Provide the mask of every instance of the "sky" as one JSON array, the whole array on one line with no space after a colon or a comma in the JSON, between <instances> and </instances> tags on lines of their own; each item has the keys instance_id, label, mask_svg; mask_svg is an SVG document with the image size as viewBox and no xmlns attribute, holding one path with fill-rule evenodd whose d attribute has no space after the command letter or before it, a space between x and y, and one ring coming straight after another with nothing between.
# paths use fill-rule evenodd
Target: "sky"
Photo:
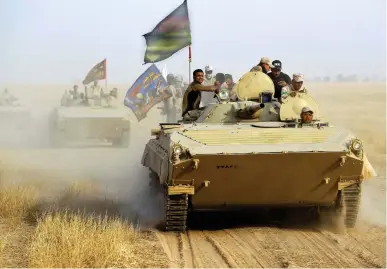
<instances>
[{"instance_id":1,"label":"sky","mask_svg":"<svg viewBox=\"0 0 387 269\"><path fill-rule=\"evenodd\" d=\"M304 73L306 80L319 76L335 76L339 73L386 77L386 0L278 0L274 1L250 0L188 0L188 4L192 34L192 71L197 68L203 68L208 64L212 65L215 72L232 73L236 79L249 70L264 56L282 61L284 72L290 75L296 72ZM152 30L155 25L184 1L181 0L0 0L0 83L43 83L80 84L93 65L107 57L108 83L133 83L150 65L142 65L146 46L142 35ZM165 64L169 72L182 75L188 79L188 48L184 48L169 58L156 64L161 69Z\"/></svg>"}]
</instances>

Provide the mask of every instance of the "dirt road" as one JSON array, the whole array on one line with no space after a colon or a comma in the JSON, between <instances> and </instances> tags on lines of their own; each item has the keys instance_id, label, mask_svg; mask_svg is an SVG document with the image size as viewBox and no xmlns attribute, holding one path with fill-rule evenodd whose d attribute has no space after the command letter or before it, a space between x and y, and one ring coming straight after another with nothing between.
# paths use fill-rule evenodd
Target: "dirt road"
<instances>
[{"instance_id":1,"label":"dirt road","mask_svg":"<svg viewBox=\"0 0 387 269\"><path fill-rule=\"evenodd\" d=\"M283 268L292 267L385 267L385 228L369 226L361 230L351 231L340 234L318 229L290 229L266 227L260 228L227 229L216 231L189 231L185 234L157 233L169 259L171 267L258 267L266 268L271 267Z\"/></svg>"}]
</instances>

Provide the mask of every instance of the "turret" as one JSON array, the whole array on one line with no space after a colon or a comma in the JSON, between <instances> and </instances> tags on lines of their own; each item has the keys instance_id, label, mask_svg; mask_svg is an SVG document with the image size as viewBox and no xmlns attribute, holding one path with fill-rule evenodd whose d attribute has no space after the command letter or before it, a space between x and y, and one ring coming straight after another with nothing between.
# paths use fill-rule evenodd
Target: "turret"
<instances>
[{"instance_id":1,"label":"turret","mask_svg":"<svg viewBox=\"0 0 387 269\"><path fill-rule=\"evenodd\" d=\"M193 118L195 123L207 123L230 124L247 121L267 122L290 121L297 121L300 117L301 111L303 107L307 106L312 108L314 112L314 120L319 120L319 111L318 106L312 97L307 94L301 93L294 97L288 97L281 105L274 97L275 87L270 77L261 72L249 72L244 74L232 90L236 94L239 101L235 102L230 102L227 89L222 89L217 96L219 102L209 104L204 110L197 113L197 117Z\"/></svg>"}]
</instances>

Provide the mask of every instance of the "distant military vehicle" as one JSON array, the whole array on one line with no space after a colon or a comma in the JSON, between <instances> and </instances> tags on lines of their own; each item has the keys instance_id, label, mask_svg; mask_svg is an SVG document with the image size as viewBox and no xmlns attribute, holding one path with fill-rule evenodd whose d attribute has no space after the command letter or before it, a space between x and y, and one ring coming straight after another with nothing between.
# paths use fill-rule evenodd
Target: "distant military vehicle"
<instances>
[{"instance_id":1,"label":"distant military vehicle","mask_svg":"<svg viewBox=\"0 0 387 269\"><path fill-rule=\"evenodd\" d=\"M123 107L112 107L101 105L88 105L87 100L76 103L69 102L55 109L51 115L50 125L52 144L57 147L97 146L128 147L129 143L130 123L128 111Z\"/></svg>"},{"instance_id":2,"label":"distant military vehicle","mask_svg":"<svg viewBox=\"0 0 387 269\"><path fill-rule=\"evenodd\" d=\"M312 207L318 210L322 209L335 214L345 211L345 223L347 227L354 227L357 219L363 179L369 179L372 168L364 154L362 142L345 129L333 126L321 118L318 106L311 96L303 94L287 98L279 109L279 103L272 99L274 92L274 85L268 76L261 72L249 72L243 76L234 88L240 101L228 102L228 91L218 93L219 103L211 104L197 114L197 118L191 122L186 121L173 124L160 124L159 128L152 130L153 138L146 144L141 163L150 169L153 182L165 192L165 231L186 231L188 212L199 210L234 209L253 207ZM300 111L306 105L314 110L314 121L309 124L300 124ZM250 118L245 114L247 108L254 109L255 116Z\"/></svg>"},{"instance_id":3,"label":"distant military vehicle","mask_svg":"<svg viewBox=\"0 0 387 269\"><path fill-rule=\"evenodd\" d=\"M21 105L17 98L16 98L6 90L0 95L0 123L2 131L11 130L23 130L27 128L30 120L30 110L27 108Z\"/></svg>"}]
</instances>

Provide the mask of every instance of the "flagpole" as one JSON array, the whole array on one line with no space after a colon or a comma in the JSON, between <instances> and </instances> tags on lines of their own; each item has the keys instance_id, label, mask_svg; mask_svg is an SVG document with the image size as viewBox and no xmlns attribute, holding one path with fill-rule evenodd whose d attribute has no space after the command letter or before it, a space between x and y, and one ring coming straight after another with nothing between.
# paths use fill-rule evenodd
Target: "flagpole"
<instances>
[{"instance_id":1,"label":"flagpole","mask_svg":"<svg viewBox=\"0 0 387 269\"><path fill-rule=\"evenodd\" d=\"M105 71L105 90L107 93L107 60L105 57L105 69L104 67Z\"/></svg>"},{"instance_id":2,"label":"flagpole","mask_svg":"<svg viewBox=\"0 0 387 269\"><path fill-rule=\"evenodd\" d=\"M189 47L189 83L191 83L191 69L192 55L191 44Z\"/></svg>"}]
</instances>

